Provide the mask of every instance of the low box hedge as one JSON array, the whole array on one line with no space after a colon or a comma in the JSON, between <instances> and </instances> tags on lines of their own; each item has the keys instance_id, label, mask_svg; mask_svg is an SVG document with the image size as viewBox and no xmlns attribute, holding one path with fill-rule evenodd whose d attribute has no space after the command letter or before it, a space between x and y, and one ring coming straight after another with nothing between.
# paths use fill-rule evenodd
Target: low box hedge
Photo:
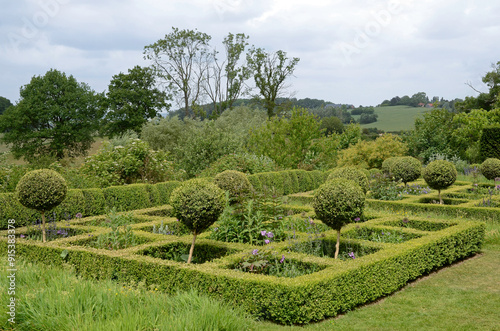
<instances>
[{"instance_id":1,"label":"low box hedge","mask_svg":"<svg viewBox=\"0 0 500 331\"><path fill-rule=\"evenodd\" d=\"M200 245L216 251L234 252L200 264L190 264L144 255L144 251L153 252L172 245L189 245L192 236L165 236L135 230L147 243L117 251L110 251L81 246L74 246L75 242L106 231L104 228L75 226L92 232L70 238L60 239L45 243L20 239L16 243L16 255L27 260L57 265L70 264L83 276L100 279L104 278L113 279L121 282L142 281L168 293L195 288L200 292L232 304L241 306L257 317L285 324L303 324L331 317L394 292L409 282L438 268L469 256L479 251L484 238L485 224L473 221L457 220L442 222L411 216L412 222L444 224L417 228L399 226L400 216L392 216L372 219L360 224L349 224L342 230L345 235L361 226L376 229L393 229L420 237L397 244L389 244L349 238L343 235L342 242L373 247L374 253L347 261L313 256L301 253L291 253L287 251L287 242L273 243L272 249L292 260L301 263L320 266L321 271L293 278L285 278L247 273L231 269L240 259L254 249L263 247L244 244L224 243L207 239L208 233L201 234L194 249ZM3 231L0 241L0 251L5 252L8 246L7 231ZM335 231L325 231L322 240L335 240ZM309 234L297 232L298 240L307 240ZM157 217L149 216L144 218L150 220ZM133 228L139 228L141 224L136 224ZM17 228L18 233L24 228Z\"/></svg>"}]
</instances>

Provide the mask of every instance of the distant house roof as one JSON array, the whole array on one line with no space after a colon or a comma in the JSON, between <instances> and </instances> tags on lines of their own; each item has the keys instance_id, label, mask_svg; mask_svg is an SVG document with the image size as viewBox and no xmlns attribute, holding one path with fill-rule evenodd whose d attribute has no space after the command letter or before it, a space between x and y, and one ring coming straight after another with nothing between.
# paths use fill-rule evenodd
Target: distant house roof
<instances>
[{"instance_id":1,"label":"distant house roof","mask_svg":"<svg viewBox=\"0 0 500 331\"><path fill-rule=\"evenodd\" d=\"M419 107L424 107L425 105L425 103L421 103L423 102L419 103L418 104Z\"/></svg>"}]
</instances>

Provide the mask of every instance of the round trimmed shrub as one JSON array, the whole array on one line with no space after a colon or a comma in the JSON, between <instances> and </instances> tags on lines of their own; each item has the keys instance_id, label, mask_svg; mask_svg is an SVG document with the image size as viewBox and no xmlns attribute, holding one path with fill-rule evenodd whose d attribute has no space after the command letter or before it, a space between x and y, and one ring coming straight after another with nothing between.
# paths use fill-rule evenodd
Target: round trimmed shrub
<instances>
[{"instance_id":1,"label":"round trimmed shrub","mask_svg":"<svg viewBox=\"0 0 500 331\"><path fill-rule=\"evenodd\" d=\"M352 180L360 186L364 193L368 192L369 185L369 181L367 175L361 170L357 168L353 167L344 167L340 168L337 168L332 171L328 177L327 182L336 178L340 178Z\"/></svg>"},{"instance_id":2,"label":"round trimmed shrub","mask_svg":"<svg viewBox=\"0 0 500 331\"><path fill-rule=\"evenodd\" d=\"M253 188L247 177L244 173L238 171L232 170L227 170L223 172L216 175L214 179L214 183L220 188L225 191L229 192L231 198L237 198L242 197L250 193Z\"/></svg>"},{"instance_id":3,"label":"round trimmed shrub","mask_svg":"<svg viewBox=\"0 0 500 331\"><path fill-rule=\"evenodd\" d=\"M65 198L68 190L66 182L62 176L54 170L46 169L39 169L27 173L21 178L16 187L16 195L20 203L24 206L41 212L42 216L42 226L43 242L46 242L45 221L45 212L51 210L62 202Z\"/></svg>"},{"instance_id":4,"label":"round trimmed shrub","mask_svg":"<svg viewBox=\"0 0 500 331\"><path fill-rule=\"evenodd\" d=\"M422 166L419 160L413 157L409 156L403 157L396 157L391 163L391 168L390 173L394 176L396 180L401 180L406 186L408 182L414 181L419 178L422 172Z\"/></svg>"},{"instance_id":5,"label":"round trimmed shrub","mask_svg":"<svg viewBox=\"0 0 500 331\"><path fill-rule=\"evenodd\" d=\"M391 174L391 170L394 162L395 162L398 157L390 157L385 160L384 160L382 164L381 169L384 174L389 175Z\"/></svg>"},{"instance_id":6,"label":"round trimmed shrub","mask_svg":"<svg viewBox=\"0 0 500 331\"><path fill-rule=\"evenodd\" d=\"M335 258L337 257L339 248L341 227L362 216L365 200L365 194L359 185L353 180L341 178L335 178L328 181L317 189L314 195L312 204L315 211L316 217L333 229L337 231L337 243L336 247Z\"/></svg>"},{"instance_id":7,"label":"round trimmed shrub","mask_svg":"<svg viewBox=\"0 0 500 331\"><path fill-rule=\"evenodd\" d=\"M194 179L183 183L172 192L170 199L170 203L173 208L173 215L179 219L193 234L193 239L187 263L191 262L195 244L196 236L204 231L217 220L223 211L226 203L225 192L214 184L205 179Z\"/></svg>"},{"instance_id":8,"label":"round trimmed shrub","mask_svg":"<svg viewBox=\"0 0 500 331\"><path fill-rule=\"evenodd\" d=\"M485 177L489 180L493 180L496 178L500 178L500 160L496 158L488 158L481 164L480 169L480 170L484 177Z\"/></svg>"},{"instance_id":9,"label":"round trimmed shrub","mask_svg":"<svg viewBox=\"0 0 500 331\"><path fill-rule=\"evenodd\" d=\"M443 160L437 160L429 163L423 170L422 175L427 184L430 188L438 190L439 200L440 198L440 204L443 204L443 201L441 197L441 190L447 188L453 184L456 180L457 176L457 171L453 163Z\"/></svg>"}]
</instances>

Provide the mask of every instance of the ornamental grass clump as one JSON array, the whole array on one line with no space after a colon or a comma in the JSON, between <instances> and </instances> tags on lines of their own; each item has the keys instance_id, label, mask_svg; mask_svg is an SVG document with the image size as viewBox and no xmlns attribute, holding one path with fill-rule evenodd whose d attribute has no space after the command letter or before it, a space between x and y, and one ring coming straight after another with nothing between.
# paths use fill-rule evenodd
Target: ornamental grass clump
<instances>
[{"instance_id":1,"label":"ornamental grass clump","mask_svg":"<svg viewBox=\"0 0 500 331\"><path fill-rule=\"evenodd\" d=\"M173 208L173 214L181 222L192 232L193 236L192 244L190 249L187 263L191 263L195 242L197 235L204 231L217 220L223 211L226 203L225 192L216 185L204 179L195 179L183 183L172 192L170 199L170 203Z\"/></svg>"},{"instance_id":2,"label":"ornamental grass clump","mask_svg":"<svg viewBox=\"0 0 500 331\"><path fill-rule=\"evenodd\" d=\"M430 188L438 190L438 193L440 204L444 204L441 195L441 190L447 188L453 184L456 180L457 176L457 171L453 163L443 160L438 160L430 162L422 171L422 176Z\"/></svg>"},{"instance_id":3,"label":"ornamental grass clump","mask_svg":"<svg viewBox=\"0 0 500 331\"><path fill-rule=\"evenodd\" d=\"M42 242L46 242L46 225L45 212L49 211L60 204L65 199L67 192L67 184L63 177L55 171L48 169L40 169L26 173L17 184L16 189L16 195L20 203L24 206L41 212L42 218Z\"/></svg>"},{"instance_id":4,"label":"ornamental grass clump","mask_svg":"<svg viewBox=\"0 0 500 331\"><path fill-rule=\"evenodd\" d=\"M390 165L390 172L396 180L401 180L407 188L407 183L415 180L419 178L421 174L422 170L422 166L419 160L413 157L409 156L399 157L394 158Z\"/></svg>"},{"instance_id":5,"label":"ornamental grass clump","mask_svg":"<svg viewBox=\"0 0 500 331\"><path fill-rule=\"evenodd\" d=\"M244 173L238 171L232 170L226 170L221 173L217 174L214 179L214 183L223 190L229 192L231 200L240 200L251 192L253 188L247 177Z\"/></svg>"},{"instance_id":6,"label":"ornamental grass clump","mask_svg":"<svg viewBox=\"0 0 500 331\"><path fill-rule=\"evenodd\" d=\"M353 167L343 167L341 168L334 169L328 177L327 181L337 178L347 179L352 180L358 184L365 194L369 188L369 181L367 175L361 170L357 168Z\"/></svg>"},{"instance_id":7,"label":"ornamental grass clump","mask_svg":"<svg viewBox=\"0 0 500 331\"><path fill-rule=\"evenodd\" d=\"M313 207L315 211L316 217L333 229L337 231L337 240L334 258L337 258L339 252L341 228L353 220L362 216L365 200L365 194L359 185L355 181L342 178L335 178L325 183L316 190L313 200Z\"/></svg>"},{"instance_id":8,"label":"ornamental grass clump","mask_svg":"<svg viewBox=\"0 0 500 331\"><path fill-rule=\"evenodd\" d=\"M480 171L483 176L489 180L493 180L497 181L496 179L500 177L500 160L495 158L488 158L482 163L480 167Z\"/></svg>"}]
</instances>

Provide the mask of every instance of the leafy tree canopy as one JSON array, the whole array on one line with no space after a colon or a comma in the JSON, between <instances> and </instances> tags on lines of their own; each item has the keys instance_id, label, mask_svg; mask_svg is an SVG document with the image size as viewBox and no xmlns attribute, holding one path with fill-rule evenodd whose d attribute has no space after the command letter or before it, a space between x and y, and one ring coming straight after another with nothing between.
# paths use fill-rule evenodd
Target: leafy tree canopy
<instances>
[{"instance_id":1,"label":"leafy tree canopy","mask_svg":"<svg viewBox=\"0 0 500 331\"><path fill-rule=\"evenodd\" d=\"M11 150L14 156L18 158L22 157L31 162L42 156L49 156L60 159L66 156L72 157L85 154L90 147L99 122L103 115L99 105L99 97L86 83L78 83L75 78L52 68L43 76L34 76L29 83L20 89L20 101L14 106L8 108L0 118L0 131L6 132L1 141L11 145Z\"/></svg>"},{"instance_id":2,"label":"leafy tree canopy","mask_svg":"<svg viewBox=\"0 0 500 331\"><path fill-rule=\"evenodd\" d=\"M132 69L129 69L127 74L121 73L112 77L106 96L105 104L108 111L105 117L105 133L112 137L119 135L128 130L132 130L139 134L143 125L150 119L159 116L160 110L169 108L170 106L166 101L168 97L165 92L161 91L156 87L155 76L152 69L136 66Z\"/></svg>"},{"instance_id":3,"label":"leafy tree canopy","mask_svg":"<svg viewBox=\"0 0 500 331\"><path fill-rule=\"evenodd\" d=\"M11 106L12 106L12 104L9 99L0 96L0 115L8 108Z\"/></svg>"}]
</instances>

